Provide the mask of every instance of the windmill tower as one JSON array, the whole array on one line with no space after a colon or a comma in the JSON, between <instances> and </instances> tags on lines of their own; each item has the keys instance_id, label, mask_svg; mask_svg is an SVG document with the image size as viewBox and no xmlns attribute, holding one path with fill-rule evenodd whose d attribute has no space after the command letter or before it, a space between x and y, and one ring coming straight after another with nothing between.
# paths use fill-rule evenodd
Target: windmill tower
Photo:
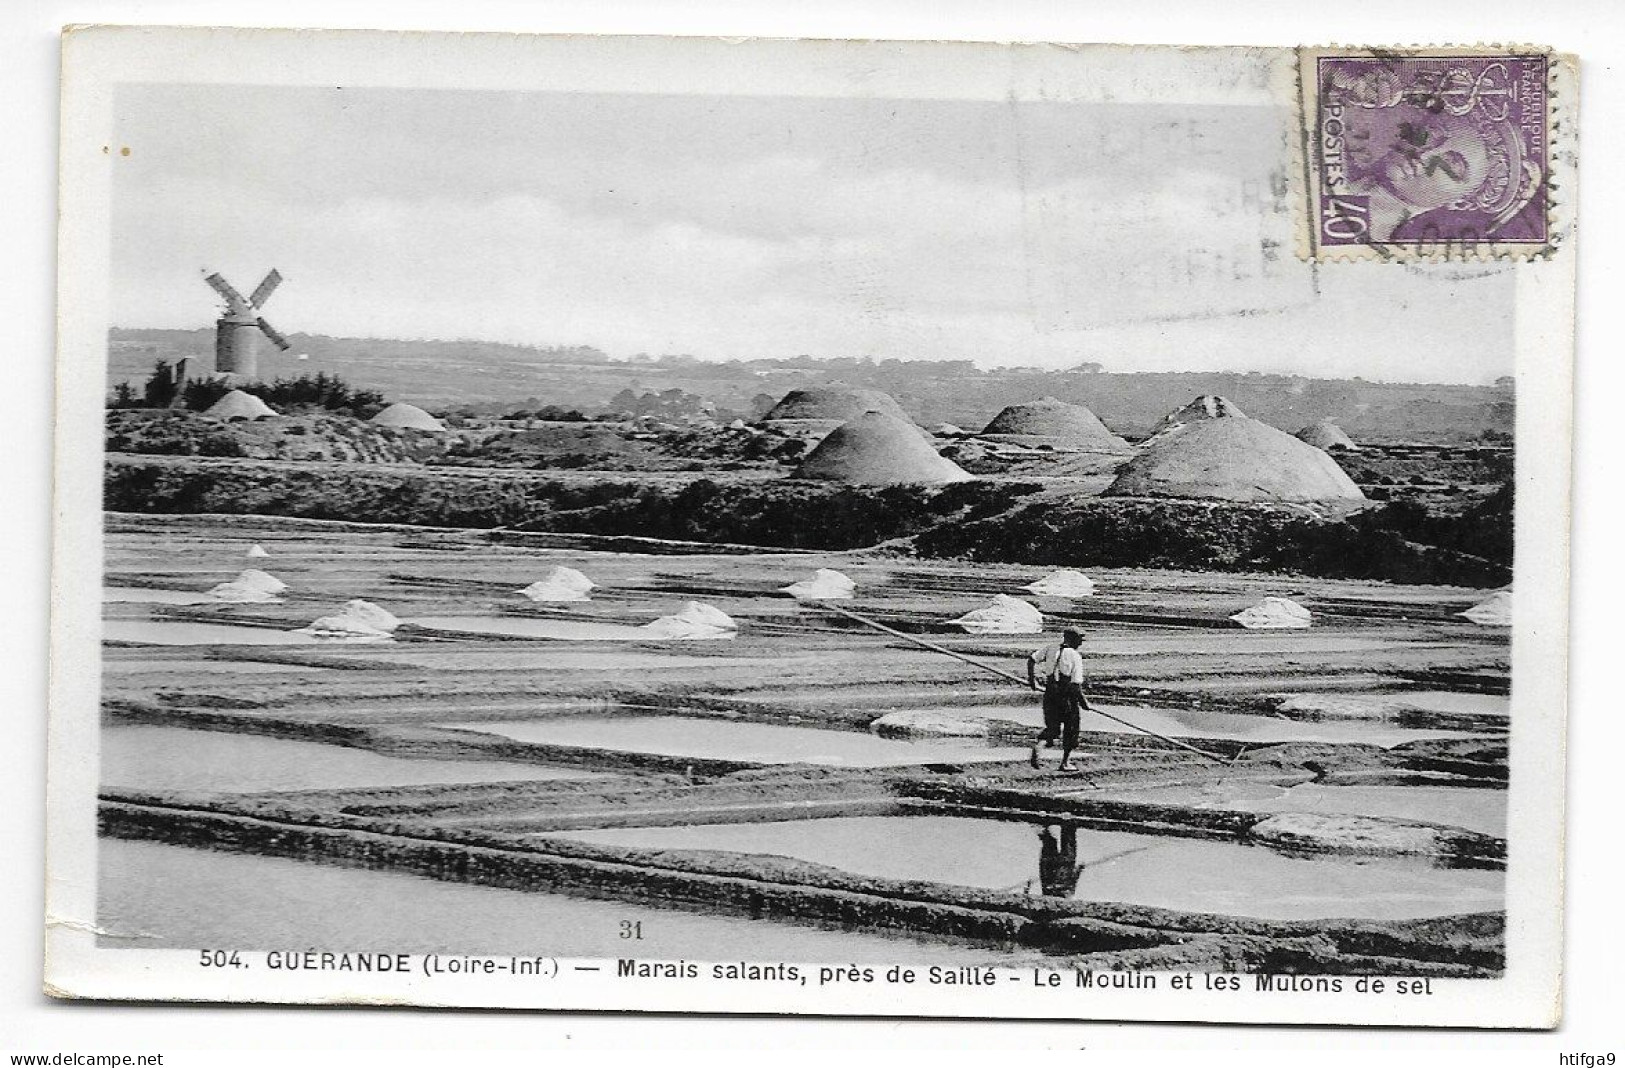
<instances>
[{"instance_id":1,"label":"windmill tower","mask_svg":"<svg viewBox=\"0 0 1625 1068\"><path fill-rule=\"evenodd\" d=\"M286 351L290 346L288 340L270 325L261 314L261 308L281 283L283 277L273 268L249 297L245 298L218 273L207 274L204 281L222 297L226 306L217 324L215 352L215 372L247 379L257 378L258 341L261 333L280 349Z\"/></svg>"}]
</instances>

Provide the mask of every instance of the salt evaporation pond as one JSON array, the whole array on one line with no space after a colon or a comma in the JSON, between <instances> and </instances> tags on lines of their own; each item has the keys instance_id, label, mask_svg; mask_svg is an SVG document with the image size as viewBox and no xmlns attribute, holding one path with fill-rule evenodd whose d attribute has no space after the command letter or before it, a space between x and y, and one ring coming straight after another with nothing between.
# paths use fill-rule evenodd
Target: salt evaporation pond
<instances>
[{"instance_id":1,"label":"salt evaporation pond","mask_svg":"<svg viewBox=\"0 0 1625 1068\"><path fill-rule=\"evenodd\" d=\"M1095 706L1147 730L1174 737L1227 739L1263 745L1292 742L1356 743L1388 747L1407 742L1473 736L1464 732L1398 727L1379 720L1296 720L1264 715L1248 715L1210 711L1127 706L1093 702ZM1029 705L931 709L956 716L1004 719L1038 728L1042 723L1042 713L1036 702ZM1132 728L1086 710L1081 714L1081 730L1111 733L1139 733Z\"/></svg>"},{"instance_id":2,"label":"salt evaporation pond","mask_svg":"<svg viewBox=\"0 0 1625 1068\"><path fill-rule=\"evenodd\" d=\"M1117 784L1094 795L1105 799L1200 808L1270 813L1304 812L1396 818L1451 826L1503 838L1506 833L1507 795L1505 790L1463 787L1300 784L1288 787L1266 782L1238 780L1136 788Z\"/></svg>"},{"instance_id":3,"label":"salt evaporation pond","mask_svg":"<svg viewBox=\"0 0 1625 1068\"><path fill-rule=\"evenodd\" d=\"M1385 695L1372 695L1379 697L1387 696L1406 706L1434 711L1487 716L1508 716L1510 712L1510 697L1506 695L1443 691L1416 691Z\"/></svg>"},{"instance_id":4,"label":"salt evaporation pond","mask_svg":"<svg viewBox=\"0 0 1625 1068\"><path fill-rule=\"evenodd\" d=\"M140 603L174 605L197 605L221 602L205 593L188 591L138 587L103 587L103 602L108 603Z\"/></svg>"},{"instance_id":5,"label":"salt evaporation pond","mask_svg":"<svg viewBox=\"0 0 1625 1068\"><path fill-rule=\"evenodd\" d=\"M101 732L101 781L104 787L120 787L144 791L209 792L254 792L426 785L430 784L599 778L602 773L516 762L402 758L349 747L250 734L141 724L105 725Z\"/></svg>"},{"instance_id":6,"label":"salt evaporation pond","mask_svg":"<svg viewBox=\"0 0 1625 1068\"><path fill-rule=\"evenodd\" d=\"M1245 798L1223 807L1271 813L1304 812L1388 817L1447 825L1502 838L1506 835L1507 791L1492 789L1406 786L1392 787L1364 786L1330 786L1306 783L1283 790L1276 796Z\"/></svg>"},{"instance_id":7,"label":"salt evaporation pond","mask_svg":"<svg viewBox=\"0 0 1625 1068\"><path fill-rule=\"evenodd\" d=\"M367 652L368 662L386 663L402 667L463 671L478 670L564 670L625 672L628 662L622 650L593 651L558 648L539 649L523 645L513 649L470 650L466 647L441 644L427 648L419 644L411 651ZM666 655L662 653L640 652L637 661L638 672L652 673L678 669L699 669L764 671L786 664L786 658Z\"/></svg>"},{"instance_id":8,"label":"salt evaporation pond","mask_svg":"<svg viewBox=\"0 0 1625 1068\"><path fill-rule=\"evenodd\" d=\"M298 645L321 644L321 640L307 633L269 627L162 620L105 620L102 624L102 640L164 645Z\"/></svg>"},{"instance_id":9,"label":"salt evaporation pond","mask_svg":"<svg viewBox=\"0 0 1625 1068\"><path fill-rule=\"evenodd\" d=\"M1076 829L1076 864L1082 865L1073 888L1066 874L1044 876L1045 842L1037 825L986 819L934 816L828 817L778 822L571 831L563 836L586 842L642 848L716 850L786 856L866 876L928 881L1038 895L1046 891L1084 901L1135 904L1187 911L1283 920L1348 918L1404 919L1501 910L1504 906L1504 873L1492 870L1438 868L1419 860L1328 855L1296 856L1231 842ZM1054 849L1064 849L1064 836L1054 827L1049 829Z\"/></svg>"},{"instance_id":10,"label":"salt evaporation pond","mask_svg":"<svg viewBox=\"0 0 1625 1068\"><path fill-rule=\"evenodd\" d=\"M105 947L194 949L221 945L250 950L331 950L602 958L629 952L619 937L621 921L633 916L644 920L636 955L651 959L812 963L916 961L952 965L998 964L1031 957L1033 951L948 941L925 941L907 936L702 913L637 904L443 882L419 876L104 837L99 844L98 926L120 937L101 936Z\"/></svg>"},{"instance_id":11,"label":"salt evaporation pond","mask_svg":"<svg viewBox=\"0 0 1625 1068\"><path fill-rule=\"evenodd\" d=\"M322 671L326 669L302 664L286 664L264 661L223 659L217 660L194 659L180 660L157 659L145 660L103 659L102 666L103 675L163 674L171 677L209 675L267 674Z\"/></svg>"},{"instance_id":12,"label":"salt evaporation pond","mask_svg":"<svg viewBox=\"0 0 1625 1068\"><path fill-rule=\"evenodd\" d=\"M723 759L766 764L799 763L852 767L875 767L929 763L959 763L1023 759L1026 748L991 747L977 739L937 739L912 741L883 738L862 732L695 717L626 715L618 717L571 715L543 719L442 723L438 726L486 732L523 742L575 746L682 757Z\"/></svg>"},{"instance_id":13,"label":"salt evaporation pond","mask_svg":"<svg viewBox=\"0 0 1625 1068\"><path fill-rule=\"evenodd\" d=\"M466 633L570 641L668 642L674 640L699 640L662 637L636 626L573 620L501 615L497 616L435 616L414 618L408 621L423 627ZM725 632L703 639L732 638L733 632Z\"/></svg>"}]
</instances>

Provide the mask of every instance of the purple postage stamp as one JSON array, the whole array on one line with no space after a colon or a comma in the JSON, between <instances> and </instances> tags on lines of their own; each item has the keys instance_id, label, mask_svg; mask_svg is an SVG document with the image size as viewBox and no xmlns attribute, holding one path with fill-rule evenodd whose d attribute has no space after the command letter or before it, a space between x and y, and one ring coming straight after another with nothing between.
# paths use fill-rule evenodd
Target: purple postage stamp
<instances>
[{"instance_id":1,"label":"purple postage stamp","mask_svg":"<svg viewBox=\"0 0 1625 1068\"><path fill-rule=\"evenodd\" d=\"M1421 54L1367 53L1314 56L1309 162L1312 249L1318 254L1449 256L1536 252L1549 243L1549 166L1548 56L1544 54Z\"/></svg>"}]
</instances>

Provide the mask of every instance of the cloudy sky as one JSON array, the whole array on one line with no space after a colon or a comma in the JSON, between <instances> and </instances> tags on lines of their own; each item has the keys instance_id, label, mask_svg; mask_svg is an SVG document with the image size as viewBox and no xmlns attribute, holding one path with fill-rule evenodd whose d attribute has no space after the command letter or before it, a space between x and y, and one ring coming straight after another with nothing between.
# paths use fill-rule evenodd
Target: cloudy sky
<instances>
[{"instance_id":1,"label":"cloudy sky","mask_svg":"<svg viewBox=\"0 0 1625 1068\"><path fill-rule=\"evenodd\" d=\"M1488 381L1511 371L1511 275L1501 268L1430 272L1375 263L1310 267L1296 259L1285 171L1291 115L1265 108L1152 105L190 86L124 86L116 98L116 136L130 155L115 157L112 258L114 325L189 327L211 323L216 305L198 270L217 269L246 291L273 265L288 278L266 315L283 332L593 344L613 354L684 352L707 358L800 355L975 359L979 364L1061 367L1092 359L1112 370L1262 370L1407 381Z\"/></svg>"}]
</instances>

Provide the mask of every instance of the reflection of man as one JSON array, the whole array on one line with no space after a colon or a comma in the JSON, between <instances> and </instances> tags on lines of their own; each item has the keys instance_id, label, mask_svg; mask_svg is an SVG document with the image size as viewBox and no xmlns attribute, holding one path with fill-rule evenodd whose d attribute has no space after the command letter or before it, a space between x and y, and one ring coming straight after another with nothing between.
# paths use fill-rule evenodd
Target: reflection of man
<instances>
[{"instance_id":1,"label":"reflection of man","mask_svg":"<svg viewBox=\"0 0 1625 1068\"><path fill-rule=\"evenodd\" d=\"M1036 741L1050 748L1059 737L1063 749L1059 771L1073 771L1071 757L1077 743L1082 708L1090 707L1083 692L1084 670L1080 649L1083 639L1081 632L1070 627L1064 631L1060 645L1036 649L1027 658L1028 683L1034 690L1043 689L1044 727ZM1040 765L1039 744L1035 744L1030 751L1030 763L1035 769Z\"/></svg>"},{"instance_id":2,"label":"reflection of man","mask_svg":"<svg viewBox=\"0 0 1625 1068\"><path fill-rule=\"evenodd\" d=\"M1497 96L1463 108L1444 105L1446 92L1437 87L1404 89L1392 71L1376 70L1353 76L1337 71L1327 89L1346 105L1341 112L1341 152L1346 186L1336 191L1369 197L1370 241L1383 241L1460 236L1519 239L1528 221L1514 225L1540 190L1541 165L1531 157L1523 135L1507 117L1505 105L1483 106ZM1442 224L1441 212L1451 215L1449 227Z\"/></svg>"},{"instance_id":3,"label":"reflection of man","mask_svg":"<svg viewBox=\"0 0 1625 1068\"><path fill-rule=\"evenodd\" d=\"M1039 871L1042 893L1047 896L1070 898L1075 894L1084 866L1077 861L1077 830L1075 825L1061 824L1059 844L1048 825L1039 831L1040 845Z\"/></svg>"}]
</instances>

